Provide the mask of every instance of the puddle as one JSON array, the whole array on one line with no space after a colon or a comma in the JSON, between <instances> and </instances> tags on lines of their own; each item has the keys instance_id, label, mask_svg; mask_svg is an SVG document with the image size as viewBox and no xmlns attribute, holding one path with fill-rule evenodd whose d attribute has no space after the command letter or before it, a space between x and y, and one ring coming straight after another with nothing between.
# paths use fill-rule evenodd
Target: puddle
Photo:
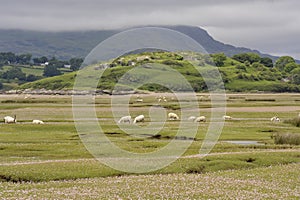
<instances>
[{"instance_id":1,"label":"puddle","mask_svg":"<svg viewBox=\"0 0 300 200\"><path fill-rule=\"evenodd\" d=\"M264 143L260 143L259 141L245 140L231 140L233 141L228 140L227 141L223 141L225 142L233 144L242 145L264 145Z\"/></svg>"}]
</instances>

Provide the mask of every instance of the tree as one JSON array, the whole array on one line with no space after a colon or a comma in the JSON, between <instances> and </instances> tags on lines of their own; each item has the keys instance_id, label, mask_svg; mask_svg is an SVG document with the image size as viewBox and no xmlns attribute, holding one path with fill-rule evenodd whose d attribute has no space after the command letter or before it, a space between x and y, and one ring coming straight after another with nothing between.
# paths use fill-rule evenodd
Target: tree
<instances>
[{"instance_id":1,"label":"tree","mask_svg":"<svg viewBox=\"0 0 300 200\"><path fill-rule=\"evenodd\" d=\"M30 82L35 81L39 79L38 77L32 74L29 74L28 76L27 74L26 81Z\"/></svg>"},{"instance_id":2,"label":"tree","mask_svg":"<svg viewBox=\"0 0 300 200\"><path fill-rule=\"evenodd\" d=\"M48 62L48 58L44 56L37 58L33 58L33 60L34 64L41 64L47 62Z\"/></svg>"},{"instance_id":3,"label":"tree","mask_svg":"<svg viewBox=\"0 0 300 200\"><path fill-rule=\"evenodd\" d=\"M16 58L16 62L19 64L29 64L32 56L31 54L20 54L22 55L17 55Z\"/></svg>"},{"instance_id":4,"label":"tree","mask_svg":"<svg viewBox=\"0 0 300 200\"><path fill-rule=\"evenodd\" d=\"M261 59L259 55L258 54L249 52L250 53L245 53L237 54L232 57L233 59L238 61L244 63L247 61L251 64L255 62L260 62Z\"/></svg>"},{"instance_id":5,"label":"tree","mask_svg":"<svg viewBox=\"0 0 300 200\"><path fill-rule=\"evenodd\" d=\"M1 53L0 54L0 63L5 64L11 64L16 62L16 55L14 53L10 52L3 52Z\"/></svg>"},{"instance_id":6,"label":"tree","mask_svg":"<svg viewBox=\"0 0 300 200\"><path fill-rule=\"evenodd\" d=\"M73 58L69 60L69 63L71 66L72 71L76 71L79 70L80 67L83 62L83 59L81 58Z\"/></svg>"},{"instance_id":7,"label":"tree","mask_svg":"<svg viewBox=\"0 0 300 200\"><path fill-rule=\"evenodd\" d=\"M297 84L299 85L300 83L300 68L295 68L297 69L292 70L292 75L293 73L292 78L292 83Z\"/></svg>"},{"instance_id":8,"label":"tree","mask_svg":"<svg viewBox=\"0 0 300 200\"><path fill-rule=\"evenodd\" d=\"M43 74L43 76L50 77L54 76L61 75L61 73L57 68L56 66L52 65L47 65L49 66L45 66Z\"/></svg>"},{"instance_id":9,"label":"tree","mask_svg":"<svg viewBox=\"0 0 300 200\"><path fill-rule=\"evenodd\" d=\"M284 70L284 71L289 73L290 72L294 69L298 67L299 65L295 63L289 63L285 65Z\"/></svg>"},{"instance_id":10,"label":"tree","mask_svg":"<svg viewBox=\"0 0 300 200\"><path fill-rule=\"evenodd\" d=\"M22 72L22 70L21 69L17 67L14 67L12 68L4 73L3 72L2 78L7 79L13 79L17 78L19 80L26 80L26 74Z\"/></svg>"},{"instance_id":11,"label":"tree","mask_svg":"<svg viewBox=\"0 0 300 200\"><path fill-rule=\"evenodd\" d=\"M288 56L284 56L280 57L280 58L276 60L275 65L275 67L279 69L281 71L283 71L287 64L291 63L295 63L295 61L292 57Z\"/></svg>"},{"instance_id":12,"label":"tree","mask_svg":"<svg viewBox=\"0 0 300 200\"><path fill-rule=\"evenodd\" d=\"M260 63L267 67L272 68L273 67L273 63L272 59L267 57L263 57L262 59L261 57Z\"/></svg>"},{"instance_id":13,"label":"tree","mask_svg":"<svg viewBox=\"0 0 300 200\"><path fill-rule=\"evenodd\" d=\"M219 53L217 54L213 54L211 55L216 66L219 67L220 67L224 66L224 62L226 59L226 57L224 53Z\"/></svg>"},{"instance_id":14,"label":"tree","mask_svg":"<svg viewBox=\"0 0 300 200\"><path fill-rule=\"evenodd\" d=\"M3 89L3 85L0 81L0 90Z\"/></svg>"}]
</instances>

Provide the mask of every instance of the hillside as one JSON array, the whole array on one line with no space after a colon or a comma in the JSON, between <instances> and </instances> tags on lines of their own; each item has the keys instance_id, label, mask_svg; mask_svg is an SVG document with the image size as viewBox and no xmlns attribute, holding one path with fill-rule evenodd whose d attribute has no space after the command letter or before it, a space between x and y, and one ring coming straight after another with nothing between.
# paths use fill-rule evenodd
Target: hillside
<instances>
[{"instance_id":1,"label":"hillside","mask_svg":"<svg viewBox=\"0 0 300 200\"><path fill-rule=\"evenodd\" d=\"M54 56L59 59L63 59L67 60L73 57L80 57L84 58L97 44L116 33L123 31L124 30L110 30L88 31L51 32L26 31L16 30L0 30L0 52L27 53L31 53L35 57L45 56L50 57ZM198 27L188 26L163 26L180 32L181 32L189 36L201 44L206 49L208 53L213 53L224 52L228 57L238 53L247 52L254 52L260 54L260 52L246 48L236 47L214 40L205 30ZM275 59L275 57L268 55L264 55L272 58Z\"/></svg>"},{"instance_id":2,"label":"hillside","mask_svg":"<svg viewBox=\"0 0 300 200\"><path fill-rule=\"evenodd\" d=\"M137 85L141 82L148 80L153 80L159 82L165 80L169 80L170 87L180 91L188 91L181 81L172 77L173 70L175 70L184 76L188 81L196 92L203 92L207 91L206 81L210 82L217 88L221 87L222 83L216 79L213 75L216 69L220 71L226 90L234 92L256 91L277 92L300 92L300 87L298 82L300 75L300 66L295 64L293 70L288 71L284 71L275 67L268 67L258 61L251 63L247 61L244 63L225 56L223 62L217 67L213 66L213 61L215 62L223 54L213 54L212 58L207 55L190 53L195 59L193 64L196 65L196 70L191 63L181 57L182 53L186 55L189 53L183 52L177 54L165 52L151 52L124 56L116 59L114 61L107 63L108 68L104 72L98 84L97 89L110 91L114 89L115 85L126 72L126 80L121 83L122 90L131 90L134 85L127 86L125 81L129 80ZM72 89L74 80L76 76L76 71L65 75L48 78L22 85L19 89L41 89L41 88L54 90L55 89ZM168 91L168 89L157 84L146 84L137 89L152 91ZM93 71L86 80L91 80L96 77L99 73L100 68L103 64L88 66L87 70ZM129 73L129 70L134 69L137 65L142 67ZM201 74L206 76L205 82L197 70L201 71ZM261 59L258 55L257 59ZM142 76L144 80L140 80ZM155 76L155 79L150 79Z\"/></svg>"}]
</instances>

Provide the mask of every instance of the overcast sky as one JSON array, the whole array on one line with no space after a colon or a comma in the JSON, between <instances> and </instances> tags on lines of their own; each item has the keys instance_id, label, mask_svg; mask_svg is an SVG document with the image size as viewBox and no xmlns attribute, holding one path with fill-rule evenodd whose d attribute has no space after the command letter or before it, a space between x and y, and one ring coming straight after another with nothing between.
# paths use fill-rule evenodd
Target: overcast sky
<instances>
[{"instance_id":1,"label":"overcast sky","mask_svg":"<svg viewBox=\"0 0 300 200\"><path fill-rule=\"evenodd\" d=\"M259 50L263 52L278 55L288 54L300 59L300 0L180 0L73 0L0 0L1 5L0 18L0 29L21 29L47 31L84 30L93 30L119 28L141 25L192 25L201 27L205 29L216 39L222 42L238 46L242 46Z\"/></svg>"}]
</instances>

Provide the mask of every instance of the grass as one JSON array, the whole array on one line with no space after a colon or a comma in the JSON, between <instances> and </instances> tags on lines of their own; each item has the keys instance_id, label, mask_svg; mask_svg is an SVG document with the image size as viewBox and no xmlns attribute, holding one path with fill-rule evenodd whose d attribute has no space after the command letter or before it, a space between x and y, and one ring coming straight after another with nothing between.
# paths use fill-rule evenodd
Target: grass
<instances>
[{"instance_id":1,"label":"grass","mask_svg":"<svg viewBox=\"0 0 300 200\"><path fill-rule=\"evenodd\" d=\"M285 120L286 123L289 123L297 127L300 127L300 117L296 117L296 118Z\"/></svg>"},{"instance_id":2,"label":"grass","mask_svg":"<svg viewBox=\"0 0 300 200\"><path fill-rule=\"evenodd\" d=\"M201 115L206 115L208 122L199 124L195 139L176 137L179 121L167 121L156 136L149 131L145 137L138 138L119 127L116 123L110 108L111 96L105 95L95 97L95 109L98 120L105 134L114 144L127 151L137 153L143 153L156 151L167 145L173 139L180 144L190 140L192 143L182 157L164 168L145 174L131 174L113 169L94 159L82 143L73 122L72 105L72 100L70 96L39 96L33 95L25 100L24 95L0 95L0 112L1 116L17 114L18 124L5 124L0 122L0 192L1 198L8 199L31 198L42 199L53 198L57 199L132 198L152 199L159 198L182 199L193 198L198 199L213 198L267 199L299 199L299 178L300 146L293 143L277 144L272 135L299 135L299 127L282 121L296 117L300 109L299 94L227 94L228 103L227 112L234 120L226 121L218 142L207 156L202 158L197 155L202 144L211 121L211 108L208 94L198 94ZM178 112L182 109L192 109L179 107L173 95L169 94L150 93L141 95L143 102L136 102L137 94L130 97L129 111L132 116L144 114L146 118L141 127L147 127L151 121L149 113L149 109L154 105L160 105L168 112ZM228 143L228 140L243 140L257 141L259 145L240 145ZM30 123L33 119L40 119L44 121L45 125L34 125ZM166 95L168 102L158 103L156 98L161 95ZM275 115L282 119L280 123L272 123L269 119ZM246 101L246 99L275 99L275 101ZM125 127L132 129L132 124Z\"/></svg>"},{"instance_id":3,"label":"grass","mask_svg":"<svg viewBox=\"0 0 300 200\"><path fill-rule=\"evenodd\" d=\"M273 136L275 145L276 144L285 144L296 145L300 145L300 134L296 134L287 133L283 134L274 134Z\"/></svg>"},{"instance_id":4,"label":"grass","mask_svg":"<svg viewBox=\"0 0 300 200\"><path fill-rule=\"evenodd\" d=\"M181 173L177 174L155 175L117 176L105 178L96 178L62 181L53 181L37 183L32 182L24 183L18 183L6 182L0 184L0 194L2 198L9 199L17 199L22 198L31 199L33 198L48 199L142 199L222 199L226 198L231 199L297 199L300 197L299 188L300 183L299 178L299 164L289 164L287 165L282 165L263 167L252 169L232 170L201 174L191 174Z\"/></svg>"}]
</instances>

